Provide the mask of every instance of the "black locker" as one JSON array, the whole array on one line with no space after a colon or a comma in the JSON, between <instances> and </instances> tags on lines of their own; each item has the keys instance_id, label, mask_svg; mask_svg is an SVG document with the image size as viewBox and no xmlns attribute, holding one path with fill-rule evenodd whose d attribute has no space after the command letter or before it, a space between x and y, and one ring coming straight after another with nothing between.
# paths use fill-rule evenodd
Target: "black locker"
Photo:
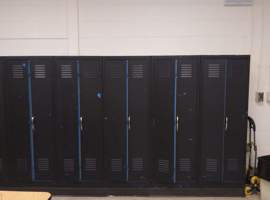
<instances>
[{"instance_id":1,"label":"black locker","mask_svg":"<svg viewBox=\"0 0 270 200\"><path fill-rule=\"evenodd\" d=\"M151 138L149 126L150 118L150 102L151 64L149 57L139 57L135 58L130 58L128 62L128 108L129 114L128 118L129 140L128 146L129 152L129 181L146 181L149 177L150 171L151 157L150 152L152 139Z\"/></svg>"},{"instance_id":2,"label":"black locker","mask_svg":"<svg viewBox=\"0 0 270 200\"><path fill-rule=\"evenodd\" d=\"M56 123L57 125L56 130L56 135L57 139L56 143L58 155L57 164L57 178L59 182L66 181L75 181L79 180L79 171L78 167L79 163L78 138L79 135L77 127L78 127L77 98L77 70L78 66L76 59L68 58L57 58L56 61L56 72L57 86L55 94L56 98Z\"/></svg>"},{"instance_id":3,"label":"black locker","mask_svg":"<svg viewBox=\"0 0 270 200\"><path fill-rule=\"evenodd\" d=\"M226 59L214 57L208 57L202 59L202 77L201 96L200 101L201 111L201 129L200 133L201 139L201 155L202 159L201 166L201 179L202 183L211 184L216 184L221 183L222 171L223 171L222 166L223 143L224 125L225 103L226 67Z\"/></svg>"},{"instance_id":4,"label":"black locker","mask_svg":"<svg viewBox=\"0 0 270 200\"><path fill-rule=\"evenodd\" d=\"M30 144L30 130L29 111L28 80L29 68L29 64L27 60L23 60L18 58L4 62L5 72L5 82L4 86L5 98L5 125L7 137L7 147L8 177L9 181L14 181L19 184L26 181L30 181L31 177L31 167Z\"/></svg>"},{"instance_id":5,"label":"black locker","mask_svg":"<svg viewBox=\"0 0 270 200\"><path fill-rule=\"evenodd\" d=\"M3 91L3 80L4 76L3 71L3 61L1 57L0 59L0 142L1 140L0 147L0 181L1 183L4 179L5 175L5 152L6 138L4 126L4 104L3 100L4 96Z\"/></svg>"},{"instance_id":6,"label":"black locker","mask_svg":"<svg viewBox=\"0 0 270 200\"><path fill-rule=\"evenodd\" d=\"M95 181L100 180L103 174L103 108L103 99L102 76L102 63L100 58L82 58L80 61L80 108L81 112L80 119L81 139L82 143L81 147L82 161L82 180L89 181Z\"/></svg>"},{"instance_id":7,"label":"black locker","mask_svg":"<svg viewBox=\"0 0 270 200\"><path fill-rule=\"evenodd\" d=\"M174 124L173 119L174 81L175 59L172 57L153 57L153 72L152 95L152 112L152 131L151 135L153 143L153 148L152 146L151 152L153 155L153 171L153 180L158 183L169 183L172 181L173 167L173 128Z\"/></svg>"},{"instance_id":8,"label":"black locker","mask_svg":"<svg viewBox=\"0 0 270 200\"><path fill-rule=\"evenodd\" d=\"M105 178L109 181L123 181L127 179L127 140L126 142L127 136L127 87L127 60L123 58L124 59L111 58L105 58L103 71L104 83L103 87L104 89L104 156Z\"/></svg>"},{"instance_id":9,"label":"black locker","mask_svg":"<svg viewBox=\"0 0 270 200\"><path fill-rule=\"evenodd\" d=\"M199 163L198 148L198 108L197 104L198 96L198 73L200 61L199 57L179 57L177 64L177 72L176 95L176 182L184 184L188 184L196 182L197 178L197 167Z\"/></svg>"},{"instance_id":10,"label":"black locker","mask_svg":"<svg viewBox=\"0 0 270 200\"><path fill-rule=\"evenodd\" d=\"M52 58L35 58L31 60L32 93L32 116L34 148L35 178L38 181L44 180L48 181L52 181L54 178L55 165L54 167L55 159L55 134L54 129L55 121L53 112L54 108L54 94L53 90L55 82L54 75L54 69L53 62Z\"/></svg>"},{"instance_id":11,"label":"black locker","mask_svg":"<svg viewBox=\"0 0 270 200\"><path fill-rule=\"evenodd\" d=\"M226 99L226 113L225 124L224 147L224 183L230 184L234 184L243 185L245 180L245 159L246 137L247 118L248 102L248 95L249 73L249 61L248 57L230 57L228 60L227 70Z\"/></svg>"}]
</instances>

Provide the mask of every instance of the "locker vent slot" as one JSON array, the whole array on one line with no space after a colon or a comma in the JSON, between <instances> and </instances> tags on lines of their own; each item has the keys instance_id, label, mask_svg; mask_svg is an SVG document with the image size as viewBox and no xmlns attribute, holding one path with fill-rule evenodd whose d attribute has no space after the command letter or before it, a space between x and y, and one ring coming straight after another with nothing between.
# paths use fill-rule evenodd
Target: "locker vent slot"
<instances>
[{"instance_id":1,"label":"locker vent slot","mask_svg":"<svg viewBox=\"0 0 270 200\"><path fill-rule=\"evenodd\" d=\"M161 173L168 174L169 172L169 161L168 160L164 160L162 159L161 161L161 158L158 162L159 167L158 165L158 171Z\"/></svg>"},{"instance_id":2,"label":"locker vent slot","mask_svg":"<svg viewBox=\"0 0 270 200\"><path fill-rule=\"evenodd\" d=\"M111 78L113 79L117 79L121 78L121 67L117 66L113 66L111 70Z\"/></svg>"},{"instance_id":3,"label":"locker vent slot","mask_svg":"<svg viewBox=\"0 0 270 200\"><path fill-rule=\"evenodd\" d=\"M20 172L26 172L27 170L27 163L26 159L18 158L20 159L16 159L17 165L17 170Z\"/></svg>"},{"instance_id":4,"label":"locker vent slot","mask_svg":"<svg viewBox=\"0 0 270 200\"><path fill-rule=\"evenodd\" d=\"M192 65L190 64L181 64L180 69L179 71L178 69L178 77L183 78L192 78L192 72L193 74L192 69Z\"/></svg>"},{"instance_id":5,"label":"locker vent slot","mask_svg":"<svg viewBox=\"0 0 270 200\"><path fill-rule=\"evenodd\" d=\"M121 172L122 170L122 159L120 158L116 159L112 159L111 162L111 168L112 172Z\"/></svg>"},{"instance_id":6,"label":"locker vent slot","mask_svg":"<svg viewBox=\"0 0 270 200\"><path fill-rule=\"evenodd\" d=\"M166 79L170 78L170 69L168 67L164 66L165 67L158 67L158 77L161 79Z\"/></svg>"},{"instance_id":7,"label":"locker vent slot","mask_svg":"<svg viewBox=\"0 0 270 200\"><path fill-rule=\"evenodd\" d=\"M72 65L61 65L61 78L66 79L71 79L72 77Z\"/></svg>"},{"instance_id":8,"label":"locker vent slot","mask_svg":"<svg viewBox=\"0 0 270 200\"><path fill-rule=\"evenodd\" d=\"M220 76L220 65L218 64L209 64L208 67L208 78L219 78Z\"/></svg>"},{"instance_id":9,"label":"locker vent slot","mask_svg":"<svg viewBox=\"0 0 270 200\"><path fill-rule=\"evenodd\" d=\"M132 65L129 69L129 77L131 78L138 79L142 79L144 76L144 65Z\"/></svg>"},{"instance_id":10,"label":"locker vent slot","mask_svg":"<svg viewBox=\"0 0 270 200\"><path fill-rule=\"evenodd\" d=\"M96 67L89 67L89 68L85 74L85 77L91 79L97 78L99 75L98 68ZM82 75L84 75L83 73Z\"/></svg>"},{"instance_id":11,"label":"locker vent slot","mask_svg":"<svg viewBox=\"0 0 270 200\"><path fill-rule=\"evenodd\" d=\"M144 165L143 158L132 158L132 171L137 172L141 172L143 171Z\"/></svg>"},{"instance_id":12,"label":"locker vent slot","mask_svg":"<svg viewBox=\"0 0 270 200\"><path fill-rule=\"evenodd\" d=\"M188 158L183 158L178 160L179 171L182 172L190 172L191 170L191 160Z\"/></svg>"},{"instance_id":13,"label":"locker vent slot","mask_svg":"<svg viewBox=\"0 0 270 200\"><path fill-rule=\"evenodd\" d=\"M71 173L69 172L74 172L74 167L75 169L74 164L74 159L64 159L64 172Z\"/></svg>"},{"instance_id":14,"label":"locker vent slot","mask_svg":"<svg viewBox=\"0 0 270 200\"><path fill-rule=\"evenodd\" d=\"M11 66L12 78L15 79L23 79L24 77L24 67L21 65L13 65Z\"/></svg>"},{"instance_id":15,"label":"locker vent slot","mask_svg":"<svg viewBox=\"0 0 270 200\"><path fill-rule=\"evenodd\" d=\"M238 160L239 159L232 158L231 159L227 159L227 167L228 171L238 171L238 165L239 167Z\"/></svg>"},{"instance_id":16,"label":"locker vent slot","mask_svg":"<svg viewBox=\"0 0 270 200\"><path fill-rule=\"evenodd\" d=\"M217 160L215 159L207 159L206 166L206 171L212 173L216 173L217 171Z\"/></svg>"},{"instance_id":17,"label":"locker vent slot","mask_svg":"<svg viewBox=\"0 0 270 200\"><path fill-rule=\"evenodd\" d=\"M86 158L85 161L85 171L96 171L96 159L94 158Z\"/></svg>"},{"instance_id":18,"label":"locker vent slot","mask_svg":"<svg viewBox=\"0 0 270 200\"><path fill-rule=\"evenodd\" d=\"M45 65L35 65L34 68L34 78L38 79L42 79L46 78L46 70Z\"/></svg>"},{"instance_id":19,"label":"locker vent slot","mask_svg":"<svg viewBox=\"0 0 270 200\"><path fill-rule=\"evenodd\" d=\"M3 160L4 159L0 158L0 172L4 171L3 170Z\"/></svg>"},{"instance_id":20,"label":"locker vent slot","mask_svg":"<svg viewBox=\"0 0 270 200\"><path fill-rule=\"evenodd\" d=\"M39 158L38 161L38 170L41 171L48 171L49 169L49 160L46 158Z\"/></svg>"}]
</instances>

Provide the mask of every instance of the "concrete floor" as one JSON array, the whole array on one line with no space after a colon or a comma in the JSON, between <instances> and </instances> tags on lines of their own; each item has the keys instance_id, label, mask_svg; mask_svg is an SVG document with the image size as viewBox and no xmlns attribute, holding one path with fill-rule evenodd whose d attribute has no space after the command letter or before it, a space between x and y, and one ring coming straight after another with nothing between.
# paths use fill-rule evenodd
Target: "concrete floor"
<instances>
[{"instance_id":1,"label":"concrete floor","mask_svg":"<svg viewBox=\"0 0 270 200\"><path fill-rule=\"evenodd\" d=\"M136 197L132 196L120 197L113 196L103 197L81 197L63 196L56 196L51 199L53 200L169 200L167 199L172 200L259 200L260 198L256 196L248 197L250 198L232 197Z\"/></svg>"}]
</instances>

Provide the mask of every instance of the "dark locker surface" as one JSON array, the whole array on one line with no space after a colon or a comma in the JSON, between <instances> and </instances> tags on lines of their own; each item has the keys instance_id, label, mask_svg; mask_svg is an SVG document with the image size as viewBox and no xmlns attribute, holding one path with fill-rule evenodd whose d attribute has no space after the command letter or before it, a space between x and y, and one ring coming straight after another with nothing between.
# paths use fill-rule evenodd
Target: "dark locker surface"
<instances>
[{"instance_id":1,"label":"dark locker surface","mask_svg":"<svg viewBox=\"0 0 270 200\"><path fill-rule=\"evenodd\" d=\"M202 158L201 167L201 179L202 183L217 184L221 183L222 163L223 141L224 128L225 100L225 75L226 59L218 58L202 58L202 77L201 96L200 101L201 111L200 115L201 119L201 128L200 132L201 138L201 154Z\"/></svg>"},{"instance_id":2,"label":"dark locker surface","mask_svg":"<svg viewBox=\"0 0 270 200\"><path fill-rule=\"evenodd\" d=\"M104 155L105 179L109 181L121 181L125 180L126 152L125 153L126 135L126 126L127 124L126 113L126 59L108 59L110 58L104 60L103 77L104 75Z\"/></svg>"},{"instance_id":3,"label":"dark locker surface","mask_svg":"<svg viewBox=\"0 0 270 200\"><path fill-rule=\"evenodd\" d=\"M177 79L176 116L176 171L176 181L180 183L187 184L191 183L196 181L197 177L197 167L199 163L198 148L198 108L197 104L198 88L198 70L200 62L200 57L181 57L178 59L177 72Z\"/></svg>"},{"instance_id":4,"label":"dark locker surface","mask_svg":"<svg viewBox=\"0 0 270 200\"><path fill-rule=\"evenodd\" d=\"M7 137L7 147L8 177L9 181L16 181L16 183L20 183L31 179L30 148L29 116L28 91L28 79L27 60L14 59L14 60L7 61L4 63L5 71L5 82L4 86L5 94L5 125Z\"/></svg>"},{"instance_id":5,"label":"dark locker surface","mask_svg":"<svg viewBox=\"0 0 270 200\"><path fill-rule=\"evenodd\" d=\"M2 182L3 181L6 174L5 173L5 154L6 136L4 128L4 100L3 102L4 95L3 91L4 87L3 88L4 80L3 61L2 57L1 59L0 57L0 182Z\"/></svg>"},{"instance_id":6,"label":"dark locker surface","mask_svg":"<svg viewBox=\"0 0 270 200\"><path fill-rule=\"evenodd\" d=\"M82 156L82 180L93 181L100 180L103 174L103 108L103 104L102 71L102 63L100 58L86 58L80 60L80 104L81 110L81 138L82 144L81 148Z\"/></svg>"},{"instance_id":7,"label":"dark locker surface","mask_svg":"<svg viewBox=\"0 0 270 200\"><path fill-rule=\"evenodd\" d=\"M227 130L224 137L224 183L234 184L238 184L243 185L245 180L245 157L246 139L247 121L248 101L249 67L249 57L232 57L228 60L227 75L227 81L226 104Z\"/></svg>"},{"instance_id":8,"label":"dark locker surface","mask_svg":"<svg viewBox=\"0 0 270 200\"><path fill-rule=\"evenodd\" d=\"M153 72L152 95L152 125L153 127L152 132L152 136L153 148L150 150L153 155L153 178L155 182L162 183L167 183L171 182L173 163L172 164L173 154L173 114L173 99L174 79L173 81L174 73L175 60L171 57L154 57L153 60Z\"/></svg>"},{"instance_id":9,"label":"dark locker surface","mask_svg":"<svg viewBox=\"0 0 270 200\"><path fill-rule=\"evenodd\" d=\"M129 104L128 102L129 116L129 126L128 124L129 132L129 181L144 181L149 178L150 170L150 161L151 138L149 126L150 118L150 85L151 81L150 77L151 73L151 60L147 57L140 57L136 58L129 58L128 73L129 78L128 83L128 96Z\"/></svg>"},{"instance_id":10,"label":"dark locker surface","mask_svg":"<svg viewBox=\"0 0 270 200\"><path fill-rule=\"evenodd\" d=\"M32 115L34 147L35 172L36 176L35 178L37 181L44 180L53 180L54 176L55 166L54 167L55 159L55 134L54 127L55 123L54 114L54 96L55 78L54 79L55 71L55 67L52 58L35 58L31 60L32 91Z\"/></svg>"},{"instance_id":11,"label":"dark locker surface","mask_svg":"<svg viewBox=\"0 0 270 200\"><path fill-rule=\"evenodd\" d=\"M76 59L68 58L57 58L56 61L56 71L57 69L56 77L57 81L56 100L56 116L57 130L56 134L57 140L58 159L57 166L57 179L60 181L74 181L78 180L78 150L77 111L77 68Z\"/></svg>"}]
</instances>

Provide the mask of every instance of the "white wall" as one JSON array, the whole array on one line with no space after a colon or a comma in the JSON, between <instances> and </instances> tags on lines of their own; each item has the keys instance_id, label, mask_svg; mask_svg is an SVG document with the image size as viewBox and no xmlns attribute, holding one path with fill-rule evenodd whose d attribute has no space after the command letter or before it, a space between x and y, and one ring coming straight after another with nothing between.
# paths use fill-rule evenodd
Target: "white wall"
<instances>
[{"instance_id":1,"label":"white wall","mask_svg":"<svg viewBox=\"0 0 270 200\"><path fill-rule=\"evenodd\" d=\"M270 104L265 103L261 105L255 104L255 90L270 91L270 56L267 55L270 50L270 0L256 0L253 7L223 7L223 0L88 0L0 0L0 56L19 55L149 55L224 54L251 54L250 102L249 107L250 115L254 117L258 127L258 142L260 154L270 154Z\"/></svg>"}]
</instances>

